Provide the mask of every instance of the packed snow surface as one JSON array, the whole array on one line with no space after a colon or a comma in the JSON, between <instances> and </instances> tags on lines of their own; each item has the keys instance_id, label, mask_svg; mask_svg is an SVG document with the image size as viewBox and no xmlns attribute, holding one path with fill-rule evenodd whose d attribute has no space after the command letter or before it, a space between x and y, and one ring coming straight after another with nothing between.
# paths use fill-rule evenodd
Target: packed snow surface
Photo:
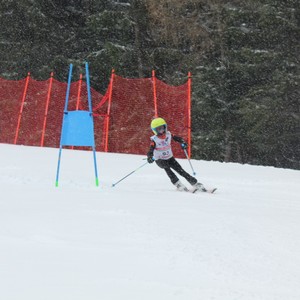
<instances>
[{"instance_id":1,"label":"packed snow surface","mask_svg":"<svg viewBox=\"0 0 300 300\"><path fill-rule=\"evenodd\" d=\"M199 181L210 187L218 187L216 194L194 194L176 191L164 172L154 164L144 166L113 188L112 184L144 163L144 156L106 153L97 153L100 186L96 188L92 153L87 151L63 150L62 155L59 187L55 187L58 149L28 147L0 144L0 300L110 300L114 299L143 300L202 300L253 300L300 300L300 172L295 170L225 163L192 160ZM178 160L189 173L190 167L187 160Z\"/></svg>"}]
</instances>

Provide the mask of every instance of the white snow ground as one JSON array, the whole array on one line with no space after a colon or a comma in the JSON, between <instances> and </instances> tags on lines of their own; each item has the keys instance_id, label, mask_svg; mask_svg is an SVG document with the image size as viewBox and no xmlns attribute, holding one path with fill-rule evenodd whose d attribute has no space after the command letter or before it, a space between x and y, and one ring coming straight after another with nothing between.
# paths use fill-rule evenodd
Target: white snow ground
<instances>
[{"instance_id":1,"label":"white snow ground","mask_svg":"<svg viewBox=\"0 0 300 300\"><path fill-rule=\"evenodd\" d=\"M300 300L300 171L293 170L215 162L193 161L199 180L208 186L218 186L217 194L193 194L176 192L164 172L155 165L147 165L112 189L111 184L144 163L142 156L117 154L97 153L100 187L95 187L92 152L63 150L59 186L55 188L55 183L58 149L51 149L0 144L0 300L110 300L114 299L161 300L177 299L188 300L245 300ZM187 160L178 160L186 170L190 171Z\"/></svg>"}]
</instances>

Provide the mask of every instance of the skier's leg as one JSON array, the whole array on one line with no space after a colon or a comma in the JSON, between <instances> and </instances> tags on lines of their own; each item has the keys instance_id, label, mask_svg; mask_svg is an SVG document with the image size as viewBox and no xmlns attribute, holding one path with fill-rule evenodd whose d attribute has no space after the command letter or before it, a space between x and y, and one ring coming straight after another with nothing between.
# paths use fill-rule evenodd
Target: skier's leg
<instances>
[{"instance_id":1,"label":"skier's leg","mask_svg":"<svg viewBox=\"0 0 300 300\"><path fill-rule=\"evenodd\" d=\"M197 179L186 172L177 161L173 156L170 160L169 158L169 164L171 168L175 170L178 174L185 178L191 185L195 185L197 183Z\"/></svg>"},{"instance_id":2,"label":"skier's leg","mask_svg":"<svg viewBox=\"0 0 300 300\"><path fill-rule=\"evenodd\" d=\"M167 160L162 160L160 159L155 161L157 165L161 168L165 170L165 171L173 184L174 184L179 181L179 180L175 173L170 169L169 165L169 161Z\"/></svg>"},{"instance_id":3,"label":"skier's leg","mask_svg":"<svg viewBox=\"0 0 300 300\"><path fill-rule=\"evenodd\" d=\"M160 159L155 161L156 163L159 167L164 169L170 179L173 185L174 184L176 186L177 190L182 191L188 191L184 184L182 184L174 172L171 170L170 165L170 160L160 160Z\"/></svg>"},{"instance_id":4,"label":"skier's leg","mask_svg":"<svg viewBox=\"0 0 300 300\"><path fill-rule=\"evenodd\" d=\"M169 168L165 168L165 170L171 181L176 187L178 191L189 191L185 185L181 182L173 171Z\"/></svg>"},{"instance_id":5,"label":"skier's leg","mask_svg":"<svg viewBox=\"0 0 300 300\"><path fill-rule=\"evenodd\" d=\"M197 179L189 174L185 171L183 169L179 163L178 163L174 157L173 157L169 160L169 164L171 168L172 168L182 176L194 187L195 191L198 190L205 192L207 191L203 184L199 182L197 182Z\"/></svg>"},{"instance_id":6,"label":"skier's leg","mask_svg":"<svg viewBox=\"0 0 300 300\"><path fill-rule=\"evenodd\" d=\"M185 171L183 169L176 159L173 157L172 157L169 162L170 167L176 171L180 175L186 179L193 187L196 190L202 190L200 191L205 192L207 191L203 184L197 181L197 179Z\"/></svg>"},{"instance_id":7,"label":"skier's leg","mask_svg":"<svg viewBox=\"0 0 300 300\"><path fill-rule=\"evenodd\" d=\"M169 168L166 168L164 169L170 179L172 183L173 184L175 185L179 180L175 173Z\"/></svg>"}]
</instances>

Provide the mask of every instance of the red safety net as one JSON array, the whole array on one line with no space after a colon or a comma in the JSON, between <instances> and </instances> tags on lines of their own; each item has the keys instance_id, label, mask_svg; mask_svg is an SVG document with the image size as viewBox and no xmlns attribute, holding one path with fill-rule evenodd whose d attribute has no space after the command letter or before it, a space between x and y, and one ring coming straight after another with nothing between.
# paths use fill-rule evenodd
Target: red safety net
<instances>
[{"instance_id":1,"label":"red safety net","mask_svg":"<svg viewBox=\"0 0 300 300\"><path fill-rule=\"evenodd\" d=\"M92 102L94 117L96 151L105 151L121 153L144 154L148 151L151 133L150 125L152 118L158 116L163 118L167 121L169 130L175 135L181 136L189 142L189 92L187 83L177 87L168 85L154 77L142 79L128 79L112 74L111 82L104 96L95 90L91 88ZM47 81L38 81L31 79L29 75L25 79L17 81L0 79L0 142L36 146L59 147L67 84L56 80L51 76ZM80 78L81 80L71 83L68 110L88 110L87 91L87 84ZM179 157L184 157L183 151L174 142L174 156Z\"/></svg>"},{"instance_id":2,"label":"red safety net","mask_svg":"<svg viewBox=\"0 0 300 300\"><path fill-rule=\"evenodd\" d=\"M153 96L151 79L126 79L116 75L113 82L112 99L110 115L109 140L108 150L112 152L140 154L146 154L150 142L149 137L151 133L150 127L150 123L154 114Z\"/></svg>"},{"instance_id":3,"label":"red safety net","mask_svg":"<svg viewBox=\"0 0 300 300\"><path fill-rule=\"evenodd\" d=\"M49 147L59 147L60 143L60 135L62 127L63 114L65 101L65 97L67 88L67 84L58 81L53 79L52 87L49 101L48 106L46 124L45 129L45 133L44 146ZM70 97L73 98L74 89L72 87L77 83L72 83L71 89L72 89L72 93L70 93Z\"/></svg>"},{"instance_id":4,"label":"red safety net","mask_svg":"<svg viewBox=\"0 0 300 300\"><path fill-rule=\"evenodd\" d=\"M13 144L16 132L21 101L24 90L26 79L21 80L17 81L13 81L2 79L0 77L0 143L9 143Z\"/></svg>"},{"instance_id":5,"label":"red safety net","mask_svg":"<svg viewBox=\"0 0 300 300\"><path fill-rule=\"evenodd\" d=\"M26 98L24 99L22 116L20 120L20 125L18 134L17 139L17 144L39 146L41 141L43 124L45 106L47 94L48 86L49 85L48 81L38 81L30 79L28 85L28 89L26 94ZM19 104L22 105L22 103Z\"/></svg>"},{"instance_id":6,"label":"red safety net","mask_svg":"<svg viewBox=\"0 0 300 300\"><path fill-rule=\"evenodd\" d=\"M159 80L156 80L158 115L164 118L168 125L168 130L174 135L180 136L186 140L184 141L189 141L189 137L188 108L188 87L187 83L183 85L175 87L176 86L170 86ZM175 157L185 157L185 155L180 147L179 143L173 143L173 151Z\"/></svg>"}]
</instances>

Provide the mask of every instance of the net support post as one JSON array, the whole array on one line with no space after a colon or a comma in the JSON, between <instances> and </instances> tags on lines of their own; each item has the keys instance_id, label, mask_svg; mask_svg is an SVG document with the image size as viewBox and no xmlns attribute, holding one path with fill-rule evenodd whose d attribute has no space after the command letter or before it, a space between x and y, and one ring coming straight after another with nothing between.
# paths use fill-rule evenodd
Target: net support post
<instances>
[{"instance_id":1,"label":"net support post","mask_svg":"<svg viewBox=\"0 0 300 300\"><path fill-rule=\"evenodd\" d=\"M191 157L191 93L192 77L191 72L188 72L188 90L187 101L187 105L188 127L188 155L190 159Z\"/></svg>"}]
</instances>

